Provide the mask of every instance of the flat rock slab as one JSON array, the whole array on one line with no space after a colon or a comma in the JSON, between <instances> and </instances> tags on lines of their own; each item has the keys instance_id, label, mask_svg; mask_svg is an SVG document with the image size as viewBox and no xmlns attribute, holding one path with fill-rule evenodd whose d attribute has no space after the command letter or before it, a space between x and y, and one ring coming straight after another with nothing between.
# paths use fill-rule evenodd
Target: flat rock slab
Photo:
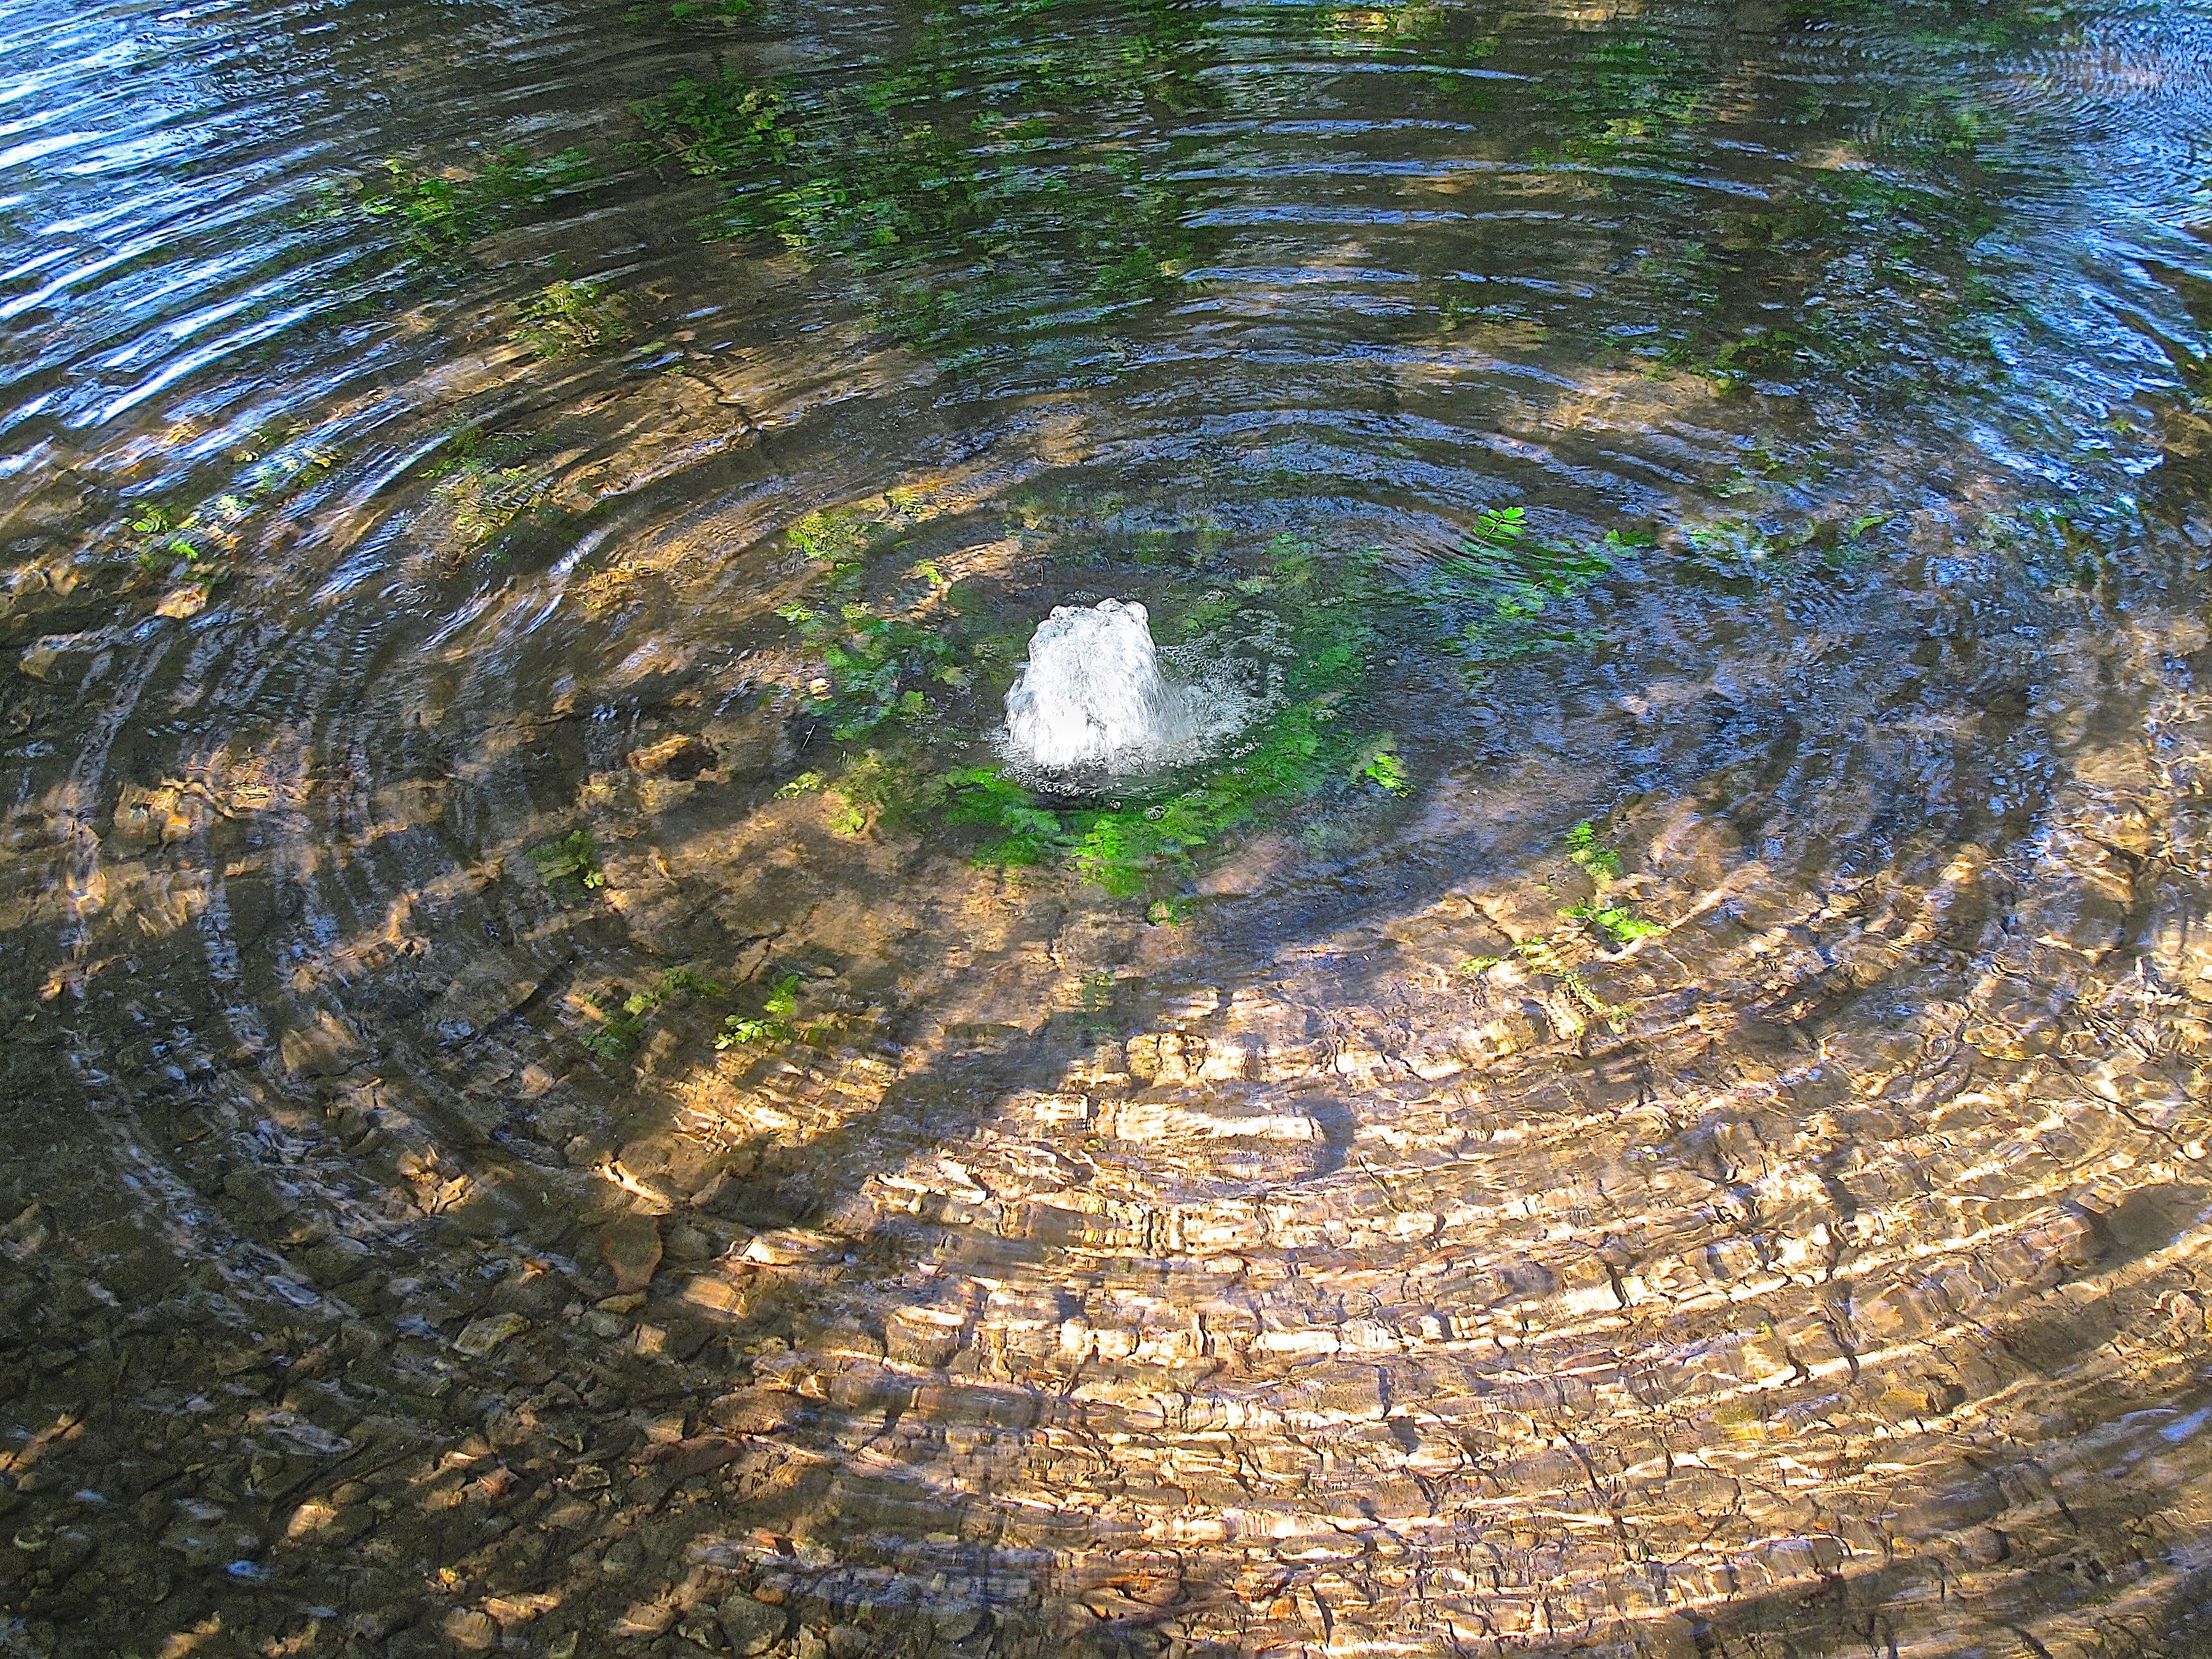
<instances>
[{"instance_id":1,"label":"flat rock slab","mask_svg":"<svg viewBox=\"0 0 2212 1659\"><path fill-rule=\"evenodd\" d=\"M616 1221L600 1231L601 1256L615 1274L617 1295L641 1291L648 1285L662 1258L663 1246L657 1221L650 1216L632 1215Z\"/></svg>"}]
</instances>

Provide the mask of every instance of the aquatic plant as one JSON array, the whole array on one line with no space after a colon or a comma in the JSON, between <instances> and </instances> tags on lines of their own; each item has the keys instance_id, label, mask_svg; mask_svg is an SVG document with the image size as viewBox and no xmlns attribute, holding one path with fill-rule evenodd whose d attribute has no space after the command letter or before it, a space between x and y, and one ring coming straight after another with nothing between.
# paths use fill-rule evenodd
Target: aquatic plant
<instances>
[{"instance_id":1,"label":"aquatic plant","mask_svg":"<svg viewBox=\"0 0 2212 1659\"><path fill-rule=\"evenodd\" d=\"M1986 189L1962 187L1945 175L1960 155L1937 148L1919 155L1923 177L1898 176L1869 169L1813 169L1784 180L1762 204L1723 204L1702 236L1645 256L1638 268L1656 300L1656 321L1616 326L1608 339L1613 347L1707 379L1722 392L1796 373L1924 373L1934 362L1989 367L1991 329L2013 304L1984 270L1978 243L1996 222Z\"/></svg>"},{"instance_id":2,"label":"aquatic plant","mask_svg":"<svg viewBox=\"0 0 2212 1659\"><path fill-rule=\"evenodd\" d=\"M1103 806L1062 806L1047 801L992 767L963 769L946 776L944 815L948 822L981 826L991 836L975 854L978 863L1012 867L1066 860L1086 877L1119 896L1139 893L1157 872L1179 868L1194 853L1250 822L1270 803L1301 800L1358 780L1403 787L1402 765L1378 743L1364 744L1340 723L1346 703L1361 690L1378 646L1386 592L1379 552L1370 550L1322 567L1316 550L1293 537L1290 550L1278 544L1279 584L1270 586L1293 647L1288 660L1275 665L1273 702L1223 763L1190 769L1196 775L1150 799Z\"/></svg>"},{"instance_id":3,"label":"aquatic plant","mask_svg":"<svg viewBox=\"0 0 2212 1659\"><path fill-rule=\"evenodd\" d=\"M1587 819L1571 827L1564 840L1570 859L1601 884L1620 878L1625 868L1618 849L1599 842L1594 825Z\"/></svg>"},{"instance_id":4,"label":"aquatic plant","mask_svg":"<svg viewBox=\"0 0 2212 1659\"><path fill-rule=\"evenodd\" d=\"M1681 528L1681 550L1674 567L1682 575L1739 596L1747 596L1764 586L1797 580L1815 569L1843 570L1862 565L1872 556L1876 533L1894 516L1886 512L1863 513L1841 522L1808 519L1771 529L1754 518L1729 514Z\"/></svg>"},{"instance_id":5,"label":"aquatic plant","mask_svg":"<svg viewBox=\"0 0 2212 1659\"><path fill-rule=\"evenodd\" d=\"M1560 911L1563 917L1585 923L1620 947L1666 932L1665 927L1638 916L1631 906L1607 895L1607 890L1623 878L1625 865L1618 848L1599 840L1594 824L1586 820L1571 827L1564 840L1568 858L1588 874L1597 890L1591 898Z\"/></svg>"},{"instance_id":6,"label":"aquatic plant","mask_svg":"<svg viewBox=\"0 0 2212 1659\"><path fill-rule=\"evenodd\" d=\"M1784 21L1802 27L1853 25L1873 27L1929 52L2014 49L2028 44L2046 44L2094 15L2087 6L2062 0L1793 0L1781 12Z\"/></svg>"},{"instance_id":7,"label":"aquatic plant","mask_svg":"<svg viewBox=\"0 0 2212 1659\"><path fill-rule=\"evenodd\" d=\"M1537 90L1561 133L1557 143L1534 145L1531 159L1540 164L1592 165L1613 162L1632 152L1648 161L1664 149L1679 149L1686 135L1708 115L1715 78L1711 56L1696 51L1697 36L1634 21L1589 32L1572 69L1547 76Z\"/></svg>"},{"instance_id":8,"label":"aquatic plant","mask_svg":"<svg viewBox=\"0 0 2212 1659\"><path fill-rule=\"evenodd\" d=\"M695 176L744 180L763 167L772 165L797 141L797 134L786 125L784 101L778 93L732 71L715 81L679 80L665 93L633 105L633 112L659 155Z\"/></svg>"},{"instance_id":9,"label":"aquatic plant","mask_svg":"<svg viewBox=\"0 0 2212 1659\"><path fill-rule=\"evenodd\" d=\"M1526 963L1541 981L1562 995L1569 1023L1565 1035L1572 1035L1593 1018L1611 1023L1618 1019L1622 1011L1606 1002L1585 976L1569 963L1552 940L1538 938L1517 942L1508 954L1471 957L1462 961L1456 970L1461 977L1478 981L1492 970L1511 960ZM1561 1003L1554 1002L1552 1017L1556 1024L1561 1020Z\"/></svg>"},{"instance_id":10,"label":"aquatic plant","mask_svg":"<svg viewBox=\"0 0 2212 1659\"><path fill-rule=\"evenodd\" d=\"M1775 110L1771 118L1794 123L1848 121L1856 132L1844 161L1828 157L1779 170L1757 194L1710 200L1686 193L1681 179L1715 165L1710 151L1726 107L1714 90L1726 77L1713 38L1697 30L1665 31L1638 19L1588 30L1571 68L1547 68L1531 100L1532 159L1579 195L1637 196L1638 219L1657 206L1689 231L1632 254L1651 303L1613 307L1596 332L1600 347L1705 379L1722 395L1812 373L1897 379L2000 371L1992 333L2022 314L2017 297L1990 273L2001 252L1982 246L2008 191L2000 167L2022 116L2011 106L1934 76L1850 77L1802 90L1795 107ZM1893 40L1918 40L1932 50L1965 50L1972 39L2032 38L2060 9L1912 0L1894 8L1844 0L1804 8L1805 21L1861 22ZM1455 295L1438 309L1441 331L1458 326L1464 308Z\"/></svg>"},{"instance_id":11,"label":"aquatic plant","mask_svg":"<svg viewBox=\"0 0 2212 1659\"><path fill-rule=\"evenodd\" d=\"M930 751L996 714L989 703L1021 641L1014 636L977 632L962 618L959 588L902 559L902 574L927 582L924 597L941 596L929 626L911 615L847 600L835 611L790 604L781 612L823 656L805 706L828 720L836 740L868 745L848 757L834 781L842 830L856 830L855 813L894 825L926 821L976 826L987 832L980 859L1000 866L1066 861L1121 890L1133 890L1146 871L1248 819L1265 797L1305 793L1328 780L1346 787L1371 763L1370 782L1397 775L1371 745L1364 754L1354 735L1335 727L1346 682L1364 673L1364 650L1374 634L1372 587L1378 559L1372 552L1340 562L1329 579L1316 580L1323 563L1314 548L1292 537L1270 549L1275 565L1270 577L1249 583L1237 602L1249 608L1263 592L1275 609L1255 611L1251 620L1274 616L1307 648L1275 669L1277 706L1214 776L1179 789L1165 785L1123 806L1078 809L1046 802L994 767L947 765ZM865 568L864 549L896 552L897 538L849 514L833 514L804 521L792 539L825 565L834 582L853 590ZM1180 636L1224 623L1233 613L1206 599L1184 608ZM946 718L949 702L967 711L957 722Z\"/></svg>"},{"instance_id":12,"label":"aquatic plant","mask_svg":"<svg viewBox=\"0 0 2212 1659\"><path fill-rule=\"evenodd\" d=\"M550 486L537 470L523 466L500 468L478 460L460 463L437 484L438 491L453 505L454 536L464 546L478 547L494 540L541 500Z\"/></svg>"},{"instance_id":13,"label":"aquatic plant","mask_svg":"<svg viewBox=\"0 0 2212 1659\"><path fill-rule=\"evenodd\" d=\"M1357 769L1358 775L1390 794L1403 793L1410 786L1402 760L1395 752L1390 739L1387 738L1372 745L1366 757Z\"/></svg>"},{"instance_id":14,"label":"aquatic plant","mask_svg":"<svg viewBox=\"0 0 2212 1659\"><path fill-rule=\"evenodd\" d=\"M1449 15L1444 8L1431 0L1392 0L1391 3L1337 6L1326 10L1320 20L1322 31L1340 52L1370 50L1378 46L1400 46L1419 44L1437 34L1445 25Z\"/></svg>"},{"instance_id":15,"label":"aquatic plant","mask_svg":"<svg viewBox=\"0 0 2212 1659\"><path fill-rule=\"evenodd\" d=\"M845 593L858 593L872 565L898 554L900 574L930 583L924 595L875 606L850 597L836 605L788 603L780 610L822 663L801 707L824 720L836 742L857 745L837 771L809 770L779 793L831 793L831 829L852 835L869 827L940 823L981 831L975 861L1000 869L1064 864L1118 894L1133 896L1183 869L1197 854L1279 805L1327 798L1372 806L1410 793L1414 781L1394 737L1362 727L1370 671L1383 648L1449 650L1476 678L1535 652L1587 639L1566 613L1607 571L1651 545L1649 536L1617 531L1590 544L1553 543L1530 534L1524 508L1503 506L1477 516L1458 555L1409 574L1393 570L1378 548L1332 556L1313 538L1286 532L1269 543L1259 568L1221 574L1218 533L1134 534L1124 556L1176 586L1210 573L1215 585L1161 604L1172 637L1185 641L1264 641L1252 664L1261 713L1226 757L1121 787L1121 801L1076 801L1041 793L995 766L938 759L933 752L991 720L997 709L975 697L1000 686L1018 638L976 635L961 617L957 588L906 558L887 503L882 510L831 509L804 518L787 535ZM1095 533L1099 504L1062 502L1048 514L1062 534ZM947 593L957 602L921 614L927 594Z\"/></svg>"},{"instance_id":16,"label":"aquatic plant","mask_svg":"<svg viewBox=\"0 0 2212 1659\"><path fill-rule=\"evenodd\" d=\"M539 159L519 145L500 149L475 173L435 173L397 158L386 161L383 177L356 180L350 208L364 219L395 226L407 251L424 259L451 259L472 242L512 223L562 196L586 190L599 181L598 167L587 152L575 148ZM340 198L328 198L326 213L340 211Z\"/></svg>"},{"instance_id":17,"label":"aquatic plant","mask_svg":"<svg viewBox=\"0 0 2212 1659\"><path fill-rule=\"evenodd\" d=\"M643 989L623 994L618 1014L606 1014L596 995L579 998L580 1005L600 1021L578 1038L585 1047L601 1058L616 1060L633 1052L641 1045L652 1018L671 998L683 993L718 1000L727 997L727 992L714 979L685 968L667 969L656 982Z\"/></svg>"},{"instance_id":18,"label":"aquatic plant","mask_svg":"<svg viewBox=\"0 0 2212 1659\"><path fill-rule=\"evenodd\" d=\"M592 832L587 828L578 828L557 842L548 842L531 849L527 855L548 884L573 878L586 890L605 888L608 881L600 864Z\"/></svg>"},{"instance_id":19,"label":"aquatic plant","mask_svg":"<svg viewBox=\"0 0 2212 1659\"><path fill-rule=\"evenodd\" d=\"M811 511L793 522L785 531L786 539L795 552L826 566L834 582L842 586L847 577L857 574L867 556L897 539L900 526L878 513L856 503ZM882 513L894 510L886 498Z\"/></svg>"},{"instance_id":20,"label":"aquatic plant","mask_svg":"<svg viewBox=\"0 0 2212 1659\"><path fill-rule=\"evenodd\" d=\"M480 428L464 425L448 431L442 457L425 471L438 497L452 513L453 538L464 550L479 549L495 541L518 520L543 505L551 495L555 479L542 459L532 460L533 445L514 435L490 434Z\"/></svg>"},{"instance_id":21,"label":"aquatic plant","mask_svg":"<svg viewBox=\"0 0 2212 1659\"><path fill-rule=\"evenodd\" d=\"M790 974L778 981L766 998L761 1015L749 1017L730 1016L715 1038L714 1046L718 1051L738 1047L772 1044L792 1041L797 1035L789 1022L797 1016L799 975Z\"/></svg>"},{"instance_id":22,"label":"aquatic plant","mask_svg":"<svg viewBox=\"0 0 2212 1659\"><path fill-rule=\"evenodd\" d=\"M1439 614L1470 680L1485 681L1501 666L1540 652L1586 643L1587 634L1563 621L1569 606L1617 567L1654 544L1645 532L1611 530L1596 544L1578 544L1530 538L1522 508L1516 507L1489 511L1479 517L1456 553L1433 567L1425 586L1425 598Z\"/></svg>"},{"instance_id":23,"label":"aquatic plant","mask_svg":"<svg viewBox=\"0 0 2212 1659\"><path fill-rule=\"evenodd\" d=\"M509 337L532 354L543 359L579 355L620 343L629 336L629 321L623 303L593 283L558 279L520 307L518 326Z\"/></svg>"},{"instance_id":24,"label":"aquatic plant","mask_svg":"<svg viewBox=\"0 0 2212 1659\"><path fill-rule=\"evenodd\" d=\"M1077 294L1109 307L1141 303L1179 287L1194 248L1184 187L1163 175L1133 135L1108 146L1078 141L1109 106L1150 125L1152 108L1193 109L1211 95L1195 73L1201 27L1188 8L1164 0L1125 0L1110 33L1030 21L1056 9L1038 3L927 10L910 45L863 86L831 93L815 79L760 82L732 70L712 80L686 79L633 106L653 160L726 185L728 199L705 223L712 235L774 239L810 264L835 260L870 278L865 295L878 322L907 340L939 349L950 367L1023 337L986 326L1007 314L1038 315ZM997 32L983 45L976 30L987 16ZM1025 349L1049 351L1049 341L1032 337Z\"/></svg>"},{"instance_id":25,"label":"aquatic plant","mask_svg":"<svg viewBox=\"0 0 2212 1659\"><path fill-rule=\"evenodd\" d=\"M304 439L297 426L261 433L234 459L245 465L218 489L187 506L148 502L137 506L112 533L143 569L168 572L203 588L229 575L231 556L270 524L310 487L325 478L339 458L336 447Z\"/></svg>"},{"instance_id":26,"label":"aquatic plant","mask_svg":"<svg viewBox=\"0 0 2212 1659\"><path fill-rule=\"evenodd\" d=\"M834 618L797 605L783 607L781 613L809 643L817 646L826 673L823 690L810 698L808 707L829 720L833 736L842 742L866 736L890 720L917 721L928 713L928 700L921 683L953 672L957 651L945 636L894 617L878 615L859 605L846 605Z\"/></svg>"},{"instance_id":27,"label":"aquatic plant","mask_svg":"<svg viewBox=\"0 0 2212 1659\"><path fill-rule=\"evenodd\" d=\"M1600 930L1617 945L1625 945L1640 939L1664 933L1665 927L1638 917L1631 908L1620 903L1604 903L1593 900L1562 910L1562 915L1585 921Z\"/></svg>"},{"instance_id":28,"label":"aquatic plant","mask_svg":"<svg viewBox=\"0 0 2212 1659\"><path fill-rule=\"evenodd\" d=\"M194 511L179 516L159 506L148 506L128 523L131 533L146 540L137 556L143 568L153 568L167 558L196 565L210 556L216 538L223 533L212 526L203 526L201 512Z\"/></svg>"},{"instance_id":29,"label":"aquatic plant","mask_svg":"<svg viewBox=\"0 0 2212 1659\"><path fill-rule=\"evenodd\" d=\"M624 15L624 21L634 28L657 25L680 27L716 22L725 26L759 21L766 12L763 0L653 0L653 3L634 4Z\"/></svg>"}]
</instances>

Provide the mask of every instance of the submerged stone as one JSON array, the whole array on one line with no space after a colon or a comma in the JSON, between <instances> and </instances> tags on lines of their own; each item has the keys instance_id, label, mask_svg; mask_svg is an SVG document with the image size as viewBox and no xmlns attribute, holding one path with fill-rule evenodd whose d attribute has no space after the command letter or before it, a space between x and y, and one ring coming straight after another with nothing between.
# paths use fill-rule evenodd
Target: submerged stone
<instances>
[{"instance_id":1,"label":"submerged stone","mask_svg":"<svg viewBox=\"0 0 2212 1659\"><path fill-rule=\"evenodd\" d=\"M504 1342L530 1328L530 1321L511 1311L487 1316L470 1322L453 1341L456 1350L469 1357L483 1357L488 1355Z\"/></svg>"},{"instance_id":2,"label":"submerged stone","mask_svg":"<svg viewBox=\"0 0 2212 1659\"><path fill-rule=\"evenodd\" d=\"M717 1613L725 1638L736 1654L749 1656L762 1654L782 1638L787 1621L783 1613L738 1592L723 1601Z\"/></svg>"},{"instance_id":3,"label":"submerged stone","mask_svg":"<svg viewBox=\"0 0 2212 1659\"><path fill-rule=\"evenodd\" d=\"M615 1275L617 1295L642 1291L649 1284L661 1261L663 1247L657 1222L650 1216L635 1215L622 1218L602 1230L600 1237L601 1255Z\"/></svg>"}]
</instances>

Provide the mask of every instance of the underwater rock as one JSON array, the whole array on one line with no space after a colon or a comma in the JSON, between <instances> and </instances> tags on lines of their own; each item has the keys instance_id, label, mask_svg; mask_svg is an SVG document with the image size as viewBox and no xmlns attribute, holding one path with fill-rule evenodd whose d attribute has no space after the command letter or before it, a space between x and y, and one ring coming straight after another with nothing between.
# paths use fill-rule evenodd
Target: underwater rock
<instances>
[{"instance_id":1,"label":"underwater rock","mask_svg":"<svg viewBox=\"0 0 2212 1659\"><path fill-rule=\"evenodd\" d=\"M513 1312L501 1312L475 1320L469 1323L453 1340L456 1350L467 1357L480 1358L488 1355L504 1342L530 1328L530 1321Z\"/></svg>"},{"instance_id":2,"label":"underwater rock","mask_svg":"<svg viewBox=\"0 0 2212 1659\"><path fill-rule=\"evenodd\" d=\"M781 1639L786 1627L786 1617L782 1613L739 1592L732 1594L717 1610L724 1637L733 1651L747 1657L762 1654Z\"/></svg>"},{"instance_id":3,"label":"underwater rock","mask_svg":"<svg viewBox=\"0 0 2212 1659\"><path fill-rule=\"evenodd\" d=\"M661 1261L663 1248L657 1222L650 1216L630 1215L604 1228L600 1237L601 1255L614 1273L617 1295L642 1291L650 1282Z\"/></svg>"},{"instance_id":4,"label":"underwater rock","mask_svg":"<svg viewBox=\"0 0 2212 1659\"><path fill-rule=\"evenodd\" d=\"M441 1627L447 1638L459 1648L470 1652L490 1651L499 1646L501 1636L498 1627L489 1616L480 1610L457 1608L447 1614Z\"/></svg>"}]
</instances>

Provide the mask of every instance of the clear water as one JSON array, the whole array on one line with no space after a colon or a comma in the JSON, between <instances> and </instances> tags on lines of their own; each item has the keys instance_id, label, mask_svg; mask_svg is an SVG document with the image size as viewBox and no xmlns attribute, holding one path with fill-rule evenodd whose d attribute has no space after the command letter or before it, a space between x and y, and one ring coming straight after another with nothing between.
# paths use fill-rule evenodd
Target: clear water
<instances>
[{"instance_id":1,"label":"clear water","mask_svg":"<svg viewBox=\"0 0 2212 1659\"><path fill-rule=\"evenodd\" d=\"M7 1154L0 1181L0 1650L32 1653L804 1653L1930 1655L2201 1651L2212 1540L2205 1175L2212 269L2203 235L2212 18L2200 4L1347 6L1219 0L764 9L452 0L0 0L0 762ZM1264 714L1221 754L1074 804L1023 789L990 741L1037 617L1113 596L1142 602L1164 655L1222 639Z\"/></svg>"}]
</instances>

